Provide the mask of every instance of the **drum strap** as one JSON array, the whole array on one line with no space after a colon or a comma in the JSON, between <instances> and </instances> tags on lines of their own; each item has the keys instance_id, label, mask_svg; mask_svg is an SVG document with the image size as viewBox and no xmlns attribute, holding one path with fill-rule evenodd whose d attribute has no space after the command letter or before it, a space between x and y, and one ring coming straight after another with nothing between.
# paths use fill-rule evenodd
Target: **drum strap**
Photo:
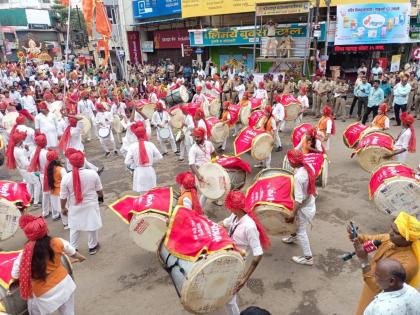
<instances>
[{"instance_id":1,"label":"drum strap","mask_svg":"<svg viewBox=\"0 0 420 315\"><path fill-rule=\"evenodd\" d=\"M237 224L239 223L235 221L237 221L237 217L235 215L235 218L234 218L231 226L229 230L229 237L232 237L239 224Z\"/></svg>"}]
</instances>

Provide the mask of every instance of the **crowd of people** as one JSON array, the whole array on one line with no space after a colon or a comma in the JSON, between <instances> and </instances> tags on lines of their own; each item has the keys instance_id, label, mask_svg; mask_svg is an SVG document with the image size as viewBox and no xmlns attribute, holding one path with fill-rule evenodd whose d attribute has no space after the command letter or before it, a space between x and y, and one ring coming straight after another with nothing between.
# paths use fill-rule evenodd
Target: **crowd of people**
<instances>
[{"instance_id":1,"label":"crowd of people","mask_svg":"<svg viewBox=\"0 0 420 315\"><path fill-rule=\"evenodd\" d=\"M363 64L359 69L353 92L344 78L329 79L324 75L309 80L303 77L296 82L292 77L267 74L258 82L243 69L235 70L228 66L217 67L210 61L204 69L196 69L188 65L177 67L171 63L164 65L128 65L128 80L117 80L114 72L76 66L67 73L48 64L27 64L7 63L0 66L0 127L7 169L18 171L33 197L33 209L42 208L42 216L22 215L20 225L29 240L15 264L12 277L20 280L20 293L27 300L30 314L49 314L58 309L61 314L74 314L74 283L62 267L59 258L64 253L80 261L86 259L78 252L80 232L88 232L88 253L93 256L100 249L98 233L102 226L100 204L105 200L100 176L103 171L88 160L84 142L99 140L105 159L112 155L121 156L127 169L132 175L132 190L142 195L159 184L153 165L168 154L167 144L182 164L186 159L191 170L176 177L182 190L177 204L203 214L207 201L204 195L198 193L196 180L204 181L198 169L217 154L225 152L227 140L237 136L245 124L233 116L230 106L235 103L252 111L254 100L260 101L261 119L254 127L272 135L276 152L283 149L280 134L286 126L286 111L281 100L282 95L294 95L301 105L301 111L293 123L296 127L306 115L313 115L318 120L315 127L308 130L298 145L287 152L287 157L294 170L294 216L288 219L290 223L296 222L297 231L281 240L288 244L299 242L303 255L291 257L295 263L310 266L314 264L308 233L316 208L315 176L304 160L304 153L329 153L331 136L335 133L335 120L340 118L344 121L351 118L357 104L357 119L364 124L372 117L371 126L383 130L390 129L390 110L394 111L396 126L402 126L393 151L387 158L395 157L404 163L408 153L415 152L414 117L420 118L420 79L415 69L397 74L387 73L377 65L369 71ZM393 224L391 234L381 236L355 235L351 237L362 266L365 285L357 314L419 314L420 294L406 283L418 286L420 255L420 221L402 211ZM235 295L248 281L270 244L269 237L256 216L245 207L245 194L239 191L231 191L226 195L225 206L232 214L222 223L237 246L254 257L237 286L233 298L225 307L229 315L268 313L257 308L240 312ZM217 120L229 125L230 133L223 143L216 146L211 140L211 128L206 119L206 108L213 98L219 98L221 107ZM171 124L174 115L169 95L183 86L189 94L189 106L179 107L184 116L179 139ZM54 221L61 221L64 229L69 229L69 241L48 236L46 220L50 215ZM362 245L366 240L380 240L384 243L373 258L369 259ZM257 164L255 168L271 168L271 156ZM145 104L153 104L153 112L149 116L144 109ZM194 104L199 106L192 112Z\"/></svg>"}]
</instances>

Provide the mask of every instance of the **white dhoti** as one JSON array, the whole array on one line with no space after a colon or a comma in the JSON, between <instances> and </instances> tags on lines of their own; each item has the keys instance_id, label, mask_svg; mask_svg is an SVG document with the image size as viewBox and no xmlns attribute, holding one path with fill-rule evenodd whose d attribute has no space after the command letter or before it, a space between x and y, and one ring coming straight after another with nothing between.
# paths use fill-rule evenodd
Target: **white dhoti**
<instances>
[{"instance_id":1,"label":"white dhoti","mask_svg":"<svg viewBox=\"0 0 420 315\"><path fill-rule=\"evenodd\" d=\"M162 152L163 153L167 153L167 147L166 149L165 139L163 139L159 136L159 132L157 132L157 139L159 143L160 148ZM171 148L174 153L177 152L177 148L175 140L171 129L169 127L170 132L169 143L170 141Z\"/></svg>"},{"instance_id":2,"label":"white dhoti","mask_svg":"<svg viewBox=\"0 0 420 315\"><path fill-rule=\"evenodd\" d=\"M27 186L28 190L33 198L33 202L34 204L38 204L40 200L41 194L41 183L39 177L34 174L22 169L18 170Z\"/></svg>"},{"instance_id":3,"label":"white dhoti","mask_svg":"<svg viewBox=\"0 0 420 315\"><path fill-rule=\"evenodd\" d=\"M112 151L116 151L116 146L114 138L113 132L114 131L110 130L110 134L106 137L104 138L100 137L99 139L102 147L105 152L110 152L110 149L108 148L112 148Z\"/></svg>"},{"instance_id":4,"label":"white dhoti","mask_svg":"<svg viewBox=\"0 0 420 315\"><path fill-rule=\"evenodd\" d=\"M135 168L133 176L133 191L135 191L139 193L142 193L147 191L155 187L156 187L157 180L155 171L153 167L154 166L139 166Z\"/></svg>"}]
</instances>

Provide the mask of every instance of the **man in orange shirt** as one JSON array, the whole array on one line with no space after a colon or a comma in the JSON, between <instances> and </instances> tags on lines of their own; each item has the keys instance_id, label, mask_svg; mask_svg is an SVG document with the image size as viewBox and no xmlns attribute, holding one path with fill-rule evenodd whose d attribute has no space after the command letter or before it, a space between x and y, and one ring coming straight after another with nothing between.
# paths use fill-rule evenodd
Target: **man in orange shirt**
<instances>
[{"instance_id":1,"label":"man in orange shirt","mask_svg":"<svg viewBox=\"0 0 420 315\"><path fill-rule=\"evenodd\" d=\"M378 115L376 115L373 121L371 126L375 128L380 128L378 129L384 130L389 129L389 125L390 121L386 113L388 109L388 107L386 103L384 103L380 105L378 111Z\"/></svg>"},{"instance_id":2,"label":"man in orange shirt","mask_svg":"<svg viewBox=\"0 0 420 315\"><path fill-rule=\"evenodd\" d=\"M265 116L262 121L261 125L262 126L258 128L264 130L274 138L275 131L276 133L277 131L277 124L274 117L272 113L272 107L268 105L264 108L265 114ZM263 161L255 165L254 167L260 168L265 166L265 168L270 168L271 166L271 151L270 154L265 161Z\"/></svg>"},{"instance_id":3,"label":"man in orange shirt","mask_svg":"<svg viewBox=\"0 0 420 315\"><path fill-rule=\"evenodd\" d=\"M86 258L80 254L66 240L59 238L51 238L48 234L48 227L46 221L41 217L36 217L29 214L23 214L19 220L19 225L28 239L23 251L22 251L14 262L11 274L13 281L19 279L20 294L23 299L28 301L28 310L30 315L47 314L51 314L58 310L61 315L74 315L74 293L76 286L73 280L61 262L62 255L65 254L81 262Z\"/></svg>"},{"instance_id":4,"label":"man in orange shirt","mask_svg":"<svg viewBox=\"0 0 420 315\"><path fill-rule=\"evenodd\" d=\"M330 146L330 136L335 134L335 129L334 118L332 115L332 110L330 106L326 105L323 109L323 115L318 122L317 131L323 142L325 142L325 150L329 152Z\"/></svg>"}]
</instances>

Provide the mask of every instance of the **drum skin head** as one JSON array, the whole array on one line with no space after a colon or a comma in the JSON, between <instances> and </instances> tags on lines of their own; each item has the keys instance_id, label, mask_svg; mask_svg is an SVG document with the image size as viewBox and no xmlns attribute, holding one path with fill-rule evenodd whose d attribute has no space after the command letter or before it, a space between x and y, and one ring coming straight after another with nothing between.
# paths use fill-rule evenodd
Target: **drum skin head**
<instances>
[{"instance_id":1,"label":"drum skin head","mask_svg":"<svg viewBox=\"0 0 420 315\"><path fill-rule=\"evenodd\" d=\"M130 222L129 233L132 239L137 246L147 251L154 252L158 249L159 245L167 230L168 219L165 215L149 212L147 213L135 214Z\"/></svg>"},{"instance_id":2,"label":"drum skin head","mask_svg":"<svg viewBox=\"0 0 420 315\"><path fill-rule=\"evenodd\" d=\"M15 205L7 200L0 198L0 241L5 240L13 236L16 232L19 226L19 219L21 215L20 211L19 211Z\"/></svg>"},{"instance_id":3,"label":"drum skin head","mask_svg":"<svg viewBox=\"0 0 420 315\"><path fill-rule=\"evenodd\" d=\"M257 215L268 234L273 235L284 235L294 233L296 230L296 224L285 223L285 218L291 217L292 212L279 205L278 206L272 205L264 205L266 204L256 206L253 211Z\"/></svg>"},{"instance_id":4,"label":"drum skin head","mask_svg":"<svg viewBox=\"0 0 420 315\"><path fill-rule=\"evenodd\" d=\"M141 111L147 118L151 120L155 109L155 104L151 103L147 103L142 107Z\"/></svg>"},{"instance_id":5,"label":"drum skin head","mask_svg":"<svg viewBox=\"0 0 420 315\"><path fill-rule=\"evenodd\" d=\"M247 106L240 108L240 114L239 112L241 122L244 126L248 126L249 121L249 117L251 113L251 109Z\"/></svg>"},{"instance_id":6,"label":"drum skin head","mask_svg":"<svg viewBox=\"0 0 420 315\"><path fill-rule=\"evenodd\" d=\"M262 170L256 175L255 180L257 180L261 178L272 177L270 176L281 175L293 175L293 171L290 171L286 169L278 168L267 168L269 169L264 169Z\"/></svg>"},{"instance_id":7,"label":"drum skin head","mask_svg":"<svg viewBox=\"0 0 420 315\"><path fill-rule=\"evenodd\" d=\"M218 117L219 116L221 107L220 98L216 98L210 102L210 108L209 106L210 115L216 117Z\"/></svg>"},{"instance_id":8,"label":"drum skin head","mask_svg":"<svg viewBox=\"0 0 420 315\"><path fill-rule=\"evenodd\" d=\"M301 104L297 103L292 103L287 106L284 106L285 114L285 120L288 121L292 121L296 119L299 115L302 109Z\"/></svg>"},{"instance_id":9,"label":"drum skin head","mask_svg":"<svg viewBox=\"0 0 420 315\"><path fill-rule=\"evenodd\" d=\"M198 188L203 195L210 199L215 200L219 199L226 193L230 190L231 184L230 178L224 168L218 164L209 162L204 164L200 167L198 171L204 177L204 182L200 182L196 177L196 181L198 184Z\"/></svg>"},{"instance_id":10,"label":"drum skin head","mask_svg":"<svg viewBox=\"0 0 420 315\"><path fill-rule=\"evenodd\" d=\"M88 117L83 116L82 119L83 128L82 131L82 136L87 136L89 133L91 128L91 124L90 119L86 118Z\"/></svg>"},{"instance_id":11,"label":"drum skin head","mask_svg":"<svg viewBox=\"0 0 420 315\"><path fill-rule=\"evenodd\" d=\"M170 121L171 126L177 129L181 129L183 125L184 119L185 121L185 116L180 109L176 109L172 111L172 114L175 116L171 116Z\"/></svg>"},{"instance_id":12,"label":"drum skin head","mask_svg":"<svg viewBox=\"0 0 420 315\"><path fill-rule=\"evenodd\" d=\"M420 214L420 181L411 178L403 177L396 177L385 180L377 189L373 196L373 200L378 210L389 214L394 217L397 217L401 211L405 211L411 215L417 216L416 215Z\"/></svg>"},{"instance_id":13,"label":"drum skin head","mask_svg":"<svg viewBox=\"0 0 420 315\"><path fill-rule=\"evenodd\" d=\"M122 133L124 129L124 128L119 117L116 115L115 114L113 121L113 125L112 123L113 128L116 133Z\"/></svg>"},{"instance_id":14,"label":"drum skin head","mask_svg":"<svg viewBox=\"0 0 420 315\"><path fill-rule=\"evenodd\" d=\"M366 171L370 173L371 172L380 165L384 162L386 162L390 160L388 159L384 159L384 156L393 152L383 147L371 146L370 146L360 150L357 154L357 160L360 166Z\"/></svg>"},{"instance_id":15,"label":"drum skin head","mask_svg":"<svg viewBox=\"0 0 420 315\"><path fill-rule=\"evenodd\" d=\"M259 161L265 160L271 154L274 143L274 140L272 136L267 133L263 133L258 135L253 139L252 144L251 154L253 158Z\"/></svg>"},{"instance_id":16,"label":"drum skin head","mask_svg":"<svg viewBox=\"0 0 420 315\"><path fill-rule=\"evenodd\" d=\"M187 276L187 278L182 285L181 296L181 302L187 311L197 314L205 314L216 310L224 306L233 296L232 292L236 284L240 279L244 271L245 265L243 257L237 251L220 251L209 255L195 262L193 268Z\"/></svg>"},{"instance_id":17,"label":"drum skin head","mask_svg":"<svg viewBox=\"0 0 420 315\"><path fill-rule=\"evenodd\" d=\"M228 125L220 122L217 122L213 127L211 131L211 140L216 143L219 144L219 143L223 143L224 141L227 137L229 133L229 129Z\"/></svg>"}]
</instances>

